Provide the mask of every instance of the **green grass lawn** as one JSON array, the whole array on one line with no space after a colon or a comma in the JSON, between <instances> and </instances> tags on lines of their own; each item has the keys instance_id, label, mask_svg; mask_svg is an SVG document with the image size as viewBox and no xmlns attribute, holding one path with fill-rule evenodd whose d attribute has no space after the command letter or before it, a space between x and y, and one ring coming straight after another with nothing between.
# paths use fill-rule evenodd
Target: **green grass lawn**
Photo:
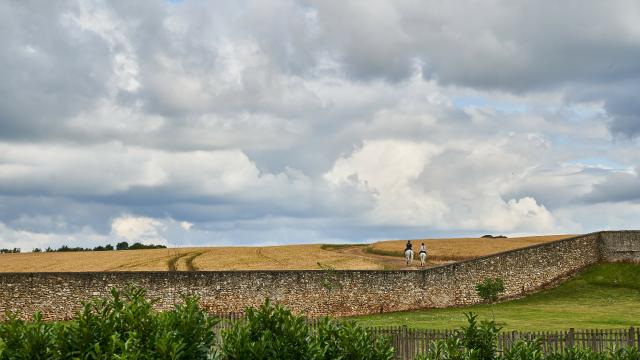
<instances>
[{"instance_id":1,"label":"green grass lawn","mask_svg":"<svg viewBox=\"0 0 640 360\"><path fill-rule=\"evenodd\" d=\"M521 299L495 304L495 320L506 330L534 331L561 330L573 327L577 329L640 326L640 265L617 263L619 264L600 264L587 268L577 276L555 288L539 292ZM464 313L471 311L479 314L480 319L492 319L491 305L477 305L458 308L434 309L356 317L352 319L366 326L397 326L406 325L411 328L448 329L456 328L466 323Z\"/></svg>"}]
</instances>

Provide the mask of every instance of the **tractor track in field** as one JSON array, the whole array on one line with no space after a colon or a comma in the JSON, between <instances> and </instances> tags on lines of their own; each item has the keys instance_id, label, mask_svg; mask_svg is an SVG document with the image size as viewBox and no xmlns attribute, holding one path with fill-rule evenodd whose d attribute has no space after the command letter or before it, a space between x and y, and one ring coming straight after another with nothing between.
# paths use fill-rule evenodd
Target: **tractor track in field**
<instances>
[{"instance_id":1,"label":"tractor track in field","mask_svg":"<svg viewBox=\"0 0 640 360\"><path fill-rule=\"evenodd\" d=\"M167 261L167 265L168 271L178 271L177 266L179 261L184 258L185 260L186 271L197 271L197 268L194 263L195 258L203 254L205 251L189 251L183 253L179 252L170 257Z\"/></svg>"},{"instance_id":2,"label":"tractor track in field","mask_svg":"<svg viewBox=\"0 0 640 360\"><path fill-rule=\"evenodd\" d=\"M197 271L198 269L196 265L194 263L195 258L196 258L204 253L206 251L197 251L190 253L188 257L186 257L185 262L185 266L186 264L187 271Z\"/></svg>"}]
</instances>

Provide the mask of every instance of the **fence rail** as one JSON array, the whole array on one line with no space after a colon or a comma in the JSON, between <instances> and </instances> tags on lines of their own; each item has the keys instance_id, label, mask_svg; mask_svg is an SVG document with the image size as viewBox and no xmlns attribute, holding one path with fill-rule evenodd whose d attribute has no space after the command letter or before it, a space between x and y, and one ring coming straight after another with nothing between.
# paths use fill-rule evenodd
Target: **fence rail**
<instances>
[{"instance_id":1,"label":"fence rail","mask_svg":"<svg viewBox=\"0 0 640 360\"><path fill-rule=\"evenodd\" d=\"M539 340L544 351L548 353L561 351L569 347L588 348L598 352L627 347L640 347L640 335L637 329L632 327L625 329L591 329L579 330L571 329L564 331L554 331L520 332L516 331L499 333L496 346L499 352L510 349L518 340ZM374 335L389 337L395 349L397 358L404 360L410 360L421 354L428 352L430 344L434 341L449 338L455 336L455 331L451 330L410 329L405 327L397 327L393 328L368 328Z\"/></svg>"},{"instance_id":2,"label":"fence rail","mask_svg":"<svg viewBox=\"0 0 640 360\"><path fill-rule=\"evenodd\" d=\"M558 352L570 347L583 348L588 348L594 351L598 352L627 347L640 347L640 329L631 328L605 329L570 329L562 331L543 331L525 332L515 331L499 333L496 346L499 352L510 349L518 340L539 340L545 353ZM432 342L446 339L456 336L456 330L411 329L405 326L399 327L366 327L368 331L376 336L389 338L395 350L397 358L403 360L411 360L421 354L427 353ZM233 313L220 316L223 320L218 326L218 330L229 327L232 322L242 318L242 314ZM314 319L309 319L310 326L315 326L316 322Z\"/></svg>"}]
</instances>

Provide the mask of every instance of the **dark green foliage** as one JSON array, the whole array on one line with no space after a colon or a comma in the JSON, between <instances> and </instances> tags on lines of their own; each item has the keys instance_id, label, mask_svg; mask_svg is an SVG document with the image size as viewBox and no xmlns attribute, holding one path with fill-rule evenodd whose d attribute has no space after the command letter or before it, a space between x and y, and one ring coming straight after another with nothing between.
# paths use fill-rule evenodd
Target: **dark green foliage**
<instances>
[{"instance_id":1,"label":"dark green foliage","mask_svg":"<svg viewBox=\"0 0 640 360\"><path fill-rule=\"evenodd\" d=\"M375 339L362 328L351 322L342 323L326 319L321 320L315 328L310 327L303 316L296 316L287 309L279 305L274 305L268 300L257 309L249 308L244 319L237 322L229 329L222 332L221 359L292 359L299 360L360 359L364 360L393 359L392 349L388 343L382 339Z\"/></svg>"},{"instance_id":2,"label":"dark green foliage","mask_svg":"<svg viewBox=\"0 0 640 360\"><path fill-rule=\"evenodd\" d=\"M213 327L218 321L199 308L195 298L186 298L183 305L177 305L174 310L163 313L152 311L152 302L146 300L144 289L132 287L122 292L113 289L109 299L98 299L86 304L75 320L65 323L43 322L40 315L36 314L31 322L25 322L12 317L6 322L0 324L0 359L172 359L208 359L215 355L215 339Z\"/></svg>"},{"instance_id":3,"label":"dark green foliage","mask_svg":"<svg viewBox=\"0 0 640 360\"><path fill-rule=\"evenodd\" d=\"M500 329L494 321L488 321L484 320L479 323L477 321L477 315L473 313L466 313L468 325L461 328L458 332L459 336L462 340L462 344L465 348L477 351L477 359L482 360L489 360L495 358L496 350L496 342Z\"/></svg>"},{"instance_id":4,"label":"dark green foliage","mask_svg":"<svg viewBox=\"0 0 640 360\"><path fill-rule=\"evenodd\" d=\"M315 342L320 351L319 356L315 359L323 359L327 360L334 359L392 359L394 355L393 349L386 339L379 338L375 338L363 328L351 321L345 321L341 322L323 318L318 322L315 334Z\"/></svg>"},{"instance_id":5,"label":"dark green foliage","mask_svg":"<svg viewBox=\"0 0 640 360\"><path fill-rule=\"evenodd\" d=\"M507 360L541 360L545 359L545 355L541 345L539 341L535 340L536 341L519 341L515 343L512 347L503 353L502 359Z\"/></svg>"},{"instance_id":6,"label":"dark green foliage","mask_svg":"<svg viewBox=\"0 0 640 360\"><path fill-rule=\"evenodd\" d=\"M3 249L0 249L0 254L5 253L20 253L22 249L18 248L9 249L5 248L1 248Z\"/></svg>"},{"instance_id":7,"label":"dark green foliage","mask_svg":"<svg viewBox=\"0 0 640 360\"><path fill-rule=\"evenodd\" d=\"M155 244L145 245L141 243L137 242L128 247L128 250L132 250L151 249L159 249L166 248L166 246L162 245L153 245Z\"/></svg>"},{"instance_id":8,"label":"dark green foliage","mask_svg":"<svg viewBox=\"0 0 640 360\"><path fill-rule=\"evenodd\" d=\"M561 352L553 353L541 358L544 360L640 360L640 353L637 348L623 348L600 353L587 349L570 348Z\"/></svg>"},{"instance_id":9,"label":"dark green foliage","mask_svg":"<svg viewBox=\"0 0 640 360\"><path fill-rule=\"evenodd\" d=\"M66 245L63 245L54 252L76 252L85 251L89 251L92 249L87 249L80 247L70 247Z\"/></svg>"},{"instance_id":10,"label":"dark green foliage","mask_svg":"<svg viewBox=\"0 0 640 360\"><path fill-rule=\"evenodd\" d=\"M289 310L279 305L274 305L268 300L257 309L251 308L247 309L245 318L240 320L222 334L223 340L221 350L224 359L303 359L312 358L316 350L312 345L310 331L303 317L293 315Z\"/></svg>"},{"instance_id":11,"label":"dark green foliage","mask_svg":"<svg viewBox=\"0 0 640 360\"><path fill-rule=\"evenodd\" d=\"M466 313L467 325L461 327L461 329L456 331L454 336L448 339L434 342L430 345L429 352L422 359L434 360L437 359L463 359L486 360L496 359L497 352L496 343L500 328L496 326L495 321L488 321L484 320L478 323L476 314L472 313Z\"/></svg>"},{"instance_id":12,"label":"dark green foliage","mask_svg":"<svg viewBox=\"0 0 640 360\"><path fill-rule=\"evenodd\" d=\"M100 245L93 248L71 247L64 245L57 249L53 249L49 247L46 250L46 252L69 252L92 251L111 251L115 249L112 244L108 244L104 246ZM137 242L131 245L126 242L121 242L116 245L116 250L130 250L153 249L162 249L167 247L163 245L157 245L151 244L147 245ZM34 249L34 252L40 252L40 249ZM0 253L1 252L7 249L0 249ZM13 251L7 251L10 252L15 252Z\"/></svg>"},{"instance_id":13,"label":"dark green foliage","mask_svg":"<svg viewBox=\"0 0 640 360\"><path fill-rule=\"evenodd\" d=\"M496 341L499 330L493 321L482 321L478 324L476 314L466 314L468 324L456 332L454 336L448 339L436 341L430 344L428 353L418 356L414 360L640 360L640 351L634 347L612 350L598 353L588 349L569 348L560 352L545 354L539 340L527 341L521 340L512 345L510 349L506 350L500 355L496 350Z\"/></svg>"},{"instance_id":14,"label":"dark green foliage","mask_svg":"<svg viewBox=\"0 0 640 360\"><path fill-rule=\"evenodd\" d=\"M492 278L485 278L483 281L476 284L475 287L477 293L480 298L489 303L493 303L497 300L500 293L504 292L505 289L503 280L500 278L490 279Z\"/></svg>"},{"instance_id":15,"label":"dark green foliage","mask_svg":"<svg viewBox=\"0 0 640 360\"><path fill-rule=\"evenodd\" d=\"M197 298L187 298L172 311L160 313L153 310L153 302L146 300L144 288L130 287L124 291L112 290L109 299L97 299L85 304L74 320L67 322L43 322L40 314L36 313L31 321L23 321L12 315L0 325L0 360L17 359L105 359L139 360L156 359L213 359L220 360L243 359L294 359L327 360L331 359L376 360L389 360L393 358L393 350L387 341L375 338L353 322L338 322L323 318L316 327L310 326L304 317L294 315L288 310L267 300L259 309L247 308L247 316L222 333L223 343L217 345L214 327L219 321L199 308Z\"/></svg>"}]
</instances>

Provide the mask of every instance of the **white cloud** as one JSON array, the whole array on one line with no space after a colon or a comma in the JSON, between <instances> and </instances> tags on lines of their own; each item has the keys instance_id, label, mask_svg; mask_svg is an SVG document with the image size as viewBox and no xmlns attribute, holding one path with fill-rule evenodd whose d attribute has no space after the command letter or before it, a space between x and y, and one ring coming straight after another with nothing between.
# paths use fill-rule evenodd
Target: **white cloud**
<instances>
[{"instance_id":1,"label":"white cloud","mask_svg":"<svg viewBox=\"0 0 640 360\"><path fill-rule=\"evenodd\" d=\"M40 248L42 251L48 247L57 248L63 245L74 247L78 246L83 247L91 247L94 245L110 243L111 239L107 236L99 234L89 227L86 227L70 233L42 232L37 232L26 230L16 229L8 226L4 223L0 221L0 248L19 248L24 252L28 252L35 248Z\"/></svg>"},{"instance_id":2,"label":"white cloud","mask_svg":"<svg viewBox=\"0 0 640 360\"><path fill-rule=\"evenodd\" d=\"M479 234L494 231L510 233L571 232L615 225L634 226L625 213L636 214L638 153L638 61L639 52L638 5L634 0L615 0L604 5L595 1L569 2L552 8L530 0L507 6L502 3L383 2L224 2L50 2L34 7L28 2L0 2L0 79L0 197L0 222L10 243L81 242L97 245L108 239L153 239L171 244L306 242L453 233ZM619 212L609 216L589 215L604 209Z\"/></svg>"},{"instance_id":3,"label":"white cloud","mask_svg":"<svg viewBox=\"0 0 640 360\"><path fill-rule=\"evenodd\" d=\"M362 190L371 192L375 197L376 205L364 218L372 224L403 226L426 226L435 228L478 229L488 229L498 231L548 231L556 229L553 215L542 205L538 204L534 198L526 197L504 201L499 191L500 178L493 178L491 182L482 183L482 178L473 179L469 182L457 181L457 187L452 181L448 184L440 184L432 181L437 173L464 176L464 168L458 175L455 165L445 164L441 167L432 164L433 158L446 152L445 147L422 143L386 140L365 142L363 146L348 156L337 160L332 170L325 175L325 179L337 186L346 183L356 185ZM491 156L495 159L505 160L509 156L508 152L495 146L477 144L467 156ZM491 178L491 174L482 174L487 178ZM535 143L539 139L531 138ZM429 187L428 182L434 185Z\"/></svg>"},{"instance_id":4,"label":"white cloud","mask_svg":"<svg viewBox=\"0 0 640 360\"><path fill-rule=\"evenodd\" d=\"M423 172L430 159L440 151L438 147L427 143L414 143L406 141L385 140L366 141L361 148L355 151L347 157L338 159L331 171L324 175L325 179L336 186L346 184L355 186L364 191L368 191L375 195L376 207L366 217L371 222L377 224L410 225L436 224L448 210L446 205L420 188L415 182Z\"/></svg>"},{"instance_id":5,"label":"white cloud","mask_svg":"<svg viewBox=\"0 0 640 360\"><path fill-rule=\"evenodd\" d=\"M131 242L139 242L145 244L166 244L166 240L160 234L166 230L166 226L160 221L146 217L137 217L125 215L117 218L112 221L112 234L117 237L126 239Z\"/></svg>"}]
</instances>

